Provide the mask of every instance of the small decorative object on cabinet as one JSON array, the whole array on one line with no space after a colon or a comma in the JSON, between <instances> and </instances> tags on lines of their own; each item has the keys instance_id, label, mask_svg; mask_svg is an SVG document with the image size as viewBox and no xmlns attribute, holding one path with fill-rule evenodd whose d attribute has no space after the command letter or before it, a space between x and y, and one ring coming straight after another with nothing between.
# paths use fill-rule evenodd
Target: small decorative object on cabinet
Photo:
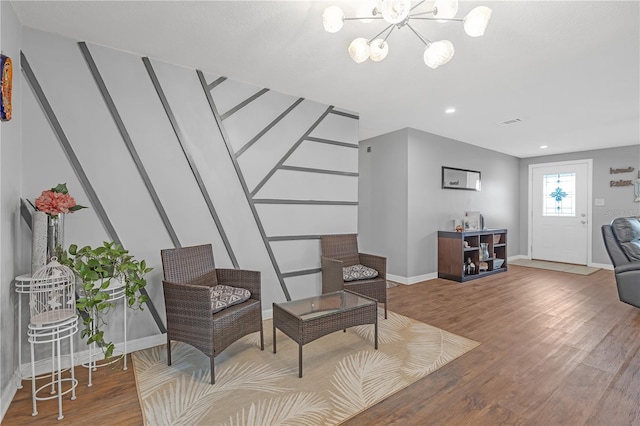
<instances>
[{"instance_id":1,"label":"small decorative object on cabinet","mask_svg":"<svg viewBox=\"0 0 640 426\"><path fill-rule=\"evenodd\" d=\"M507 229L489 229L483 230L458 232L452 231L438 231L438 277L461 282L479 278L501 272L505 272L507 268Z\"/></svg>"},{"instance_id":2,"label":"small decorative object on cabinet","mask_svg":"<svg viewBox=\"0 0 640 426\"><path fill-rule=\"evenodd\" d=\"M486 260L490 258L488 247L488 243L481 242L480 245L480 252L479 257L480 255L480 260Z\"/></svg>"}]
</instances>

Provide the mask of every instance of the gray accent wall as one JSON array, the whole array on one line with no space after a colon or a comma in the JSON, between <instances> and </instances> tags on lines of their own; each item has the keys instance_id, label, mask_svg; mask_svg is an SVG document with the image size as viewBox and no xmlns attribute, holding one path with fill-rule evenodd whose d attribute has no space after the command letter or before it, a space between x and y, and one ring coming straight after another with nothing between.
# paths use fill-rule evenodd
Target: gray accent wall
<instances>
[{"instance_id":1,"label":"gray accent wall","mask_svg":"<svg viewBox=\"0 0 640 426\"><path fill-rule=\"evenodd\" d=\"M575 160L593 159L593 195L592 216L590 220L592 228L592 263L606 265L611 264L602 239L601 226L610 223L614 218L622 216L640 216L640 203L635 202L634 186L610 187L610 181L625 180L637 180L640 167L640 142L638 145L565 154L522 159L520 163L520 220L522 225L520 232L520 251L523 255L528 253L528 224L527 220L528 204L528 165ZM635 168L634 172L621 174L610 174L610 168L626 168L631 166ZM595 205L596 199L604 199L604 206Z\"/></svg>"},{"instance_id":2,"label":"gray accent wall","mask_svg":"<svg viewBox=\"0 0 640 426\"><path fill-rule=\"evenodd\" d=\"M16 385L13 376L18 364L16 339L17 331L17 296L12 287L13 277L23 270L19 268L21 248L18 236L20 228L21 162L20 141L22 137L22 102L21 97L23 89L20 74L20 64L21 28L10 2L0 1L0 51L13 60L13 94L12 98L13 116L10 121L0 123L0 298L0 421L3 417L16 391Z\"/></svg>"},{"instance_id":3,"label":"gray accent wall","mask_svg":"<svg viewBox=\"0 0 640 426\"><path fill-rule=\"evenodd\" d=\"M22 103L22 122L18 121L13 145L3 143L2 165L9 161L8 175L2 170L3 229L3 264L12 258L4 256L4 246L14 253L15 241L4 244L5 229L14 234L22 248L11 267L1 270L6 282L1 291L3 341L15 341L13 315L6 316L5 304L13 309L11 278L30 269L30 232L19 216L20 197L32 200L43 190L64 182L78 203L91 207L65 216L65 244L97 245L116 236L131 253L154 268L148 276L148 293L160 316L155 320L148 310L128 312L129 340L158 337L165 318L161 279L160 249L212 243L216 265L261 271L263 308L267 313L274 302L320 294L321 287L319 234L357 232L358 192L357 115L333 112L333 107L225 78L139 56L27 28L16 28L15 59L23 52L51 110L42 110L43 101L27 83L18 98ZM2 344L3 386L20 362L7 354L10 346ZM79 165L104 210L99 215L77 173ZM110 317L108 330L116 343L121 342L122 314ZM50 124L54 115L68 142L68 151ZM16 60L14 75L17 81L24 80ZM13 158L3 154L13 146ZM28 354L28 346L23 340L23 354ZM105 220L112 225L112 232L104 226ZM153 80L146 66L153 70Z\"/></svg>"},{"instance_id":4,"label":"gray accent wall","mask_svg":"<svg viewBox=\"0 0 640 426\"><path fill-rule=\"evenodd\" d=\"M360 250L388 257L388 273L410 282L437 274L437 230L452 230L453 219L462 219L465 211L479 211L485 216L485 223L488 228L505 228L511 231L508 235L509 256L518 254L519 240L519 160L514 157L474 146L458 141L412 129L405 129L360 142L359 223L359 242ZM483 189L479 192L447 189L441 189L441 166L481 171Z\"/></svg>"},{"instance_id":5,"label":"gray accent wall","mask_svg":"<svg viewBox=\"0 0 640 426\"><path fill-rule=\"evenodd\" d=\"M408 129L398 131L362 141L359 148L359 167L360 178L358 184L359 201L358 222L358 245L361 252L385 256L387 257L387 273L408 277L408 184Z\"/></svg>"}]
</instances>

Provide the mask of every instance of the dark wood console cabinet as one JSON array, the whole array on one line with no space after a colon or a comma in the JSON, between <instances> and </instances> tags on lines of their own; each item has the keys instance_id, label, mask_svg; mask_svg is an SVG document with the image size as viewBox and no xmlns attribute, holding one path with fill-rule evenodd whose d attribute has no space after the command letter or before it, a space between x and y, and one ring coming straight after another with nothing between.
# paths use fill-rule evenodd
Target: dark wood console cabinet
<instances>
[{"instance_id":1,"label":"dark wood console cabinet","mask_svg":"<svg viewBox=\"0 0 640 426\"><path fill-rule=\"evenodd\" d=\"M438 277L461 282L480 278L507 270L507 229L489 229L485 230L459 232L451 231L438 231ZM489 258L481 259L480 243L488 243ZM465 266L469 258L475 266L475 270L472 274L467 273ZM483 270L480 270L480 262L483 262Z\"/></svg>"}]
</instances>

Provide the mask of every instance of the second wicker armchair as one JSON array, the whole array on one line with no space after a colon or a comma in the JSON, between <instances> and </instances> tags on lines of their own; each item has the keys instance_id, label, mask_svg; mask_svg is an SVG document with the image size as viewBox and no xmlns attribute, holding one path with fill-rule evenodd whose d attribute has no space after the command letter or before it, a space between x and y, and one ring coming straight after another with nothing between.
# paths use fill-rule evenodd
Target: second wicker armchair
<instances>
[{"instance_id":1,"label":"second wicker armchair","mask_svg":"<svg viewBox=\"0 0 640 426\"><path fill-rule=\"evenodd\" d=\"M214 358L226 348L240 338L251 333L260 331L260 349L264 350L261 301L261 281L260 272L236 269L216 269L214 265L213 253L211 244L196 246L161 250L161 255L164 275L163 286L165 300L167 323L167 362L171 366L171 340L179 341L192 345L210 358L211 385L215 383ZM213 313L210 286L222 285L249 290L250 294L249 299Z\"/></svg>"},{"instance_id":2,"label":"second wicker armchair","mask_svg":"<svg viewBox=\"0 0 640 426\"><path fill-rule=\"evenodd\" d=\"M357 234L343 234L339 235L321 235L322 289L323 293L347 289L375 299L385 305L385 319L387 317L386 272L386 258L370 254L358 253ZM377 276L369 279L359 279L351 281L345 281L343 277L343 268L361 264L377 272Z\"/></svg>"}]
</instances>

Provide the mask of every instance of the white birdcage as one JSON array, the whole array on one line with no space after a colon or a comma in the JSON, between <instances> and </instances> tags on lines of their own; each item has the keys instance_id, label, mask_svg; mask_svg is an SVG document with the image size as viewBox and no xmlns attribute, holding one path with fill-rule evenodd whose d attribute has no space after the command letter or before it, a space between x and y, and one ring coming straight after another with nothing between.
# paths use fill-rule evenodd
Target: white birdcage
<instances>
[{"instance_id":1,"label":"white birdcage","mask_svg":"<svg viewBox=\"0 0 640 426\"><path fill-rule=\"evenodd\" d=\"M30 320L33 325L41 325L50 324L66 320L76 315L75 300L75 275L71 269L59 263L54 256L47 265L34 273L32 277L30 291Z\"/></svg>"},{"instance_id":2,"label":"white birdcage","mask_svg":"<svg viewBox=\"0 0 640 426\"><path fill-rule=\"evenodd\" d=\"M28 334L31 348L32 416L37 415L37 401L58 398L58 420L63 419L62 408L62 396L70 392L72 401L76 399L75 390L78 384L74 370L74 360L73 337L78 329L78 319L75 306L75 275L71 269L60 264L54 256L48 264L34 273L31 279L30 290L30 323L28 327ZM49 382L37 388L36 383L36 371L35 344L51 344L51 373ZM70 378L63 378L62 356L67 356L62 353L61 342L65 339L69 339L69 362ZM39 392L50 387L50 391L47 396L38 396Z\"/></svg>"}]
</instances>

